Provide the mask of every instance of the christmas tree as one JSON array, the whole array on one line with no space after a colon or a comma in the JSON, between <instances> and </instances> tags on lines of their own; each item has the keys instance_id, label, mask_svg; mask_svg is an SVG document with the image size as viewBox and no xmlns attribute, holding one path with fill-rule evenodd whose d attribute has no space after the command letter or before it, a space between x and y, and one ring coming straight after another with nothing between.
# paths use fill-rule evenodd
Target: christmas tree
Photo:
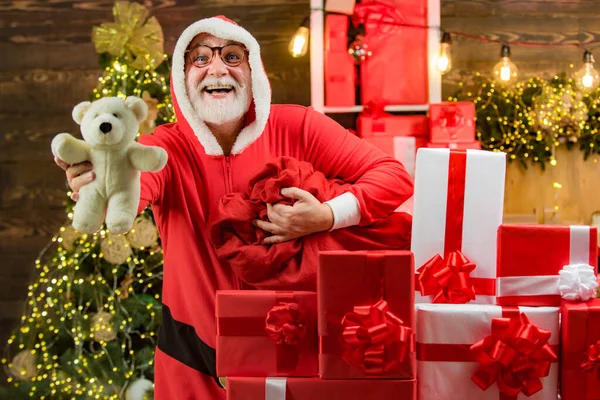
<instances>
[{"instance_id":1,"label":"christmas tree","mask_svg":"<svg viewBox=\"0 0 600 400\"><path fill-rule=\"evenodd\" d=\"M161 319L162 253L151 210L147 209L137 217L132 230L123 235L114 235L105 228L92 235L80 234L72 228L69 219L36 262L36 280L29 287L26 309L19 326L9 340L2 361L9 376L10 387L0 389L0 398L73 399L139 399L152 397L154 348ZM140 133L152 133L156 125L174 121L169 88L169 62L163 50L162 28L154 17L149 18L149 11L140 4L124 2L116 2L113 11L115 21L93 28L92 36L104 71L91 95L91 100L109 96L126 97L132 95L142 97L149 106L149 117L140 126ZM67 201L67 216L72 218L73 201Z\"/></svg>"}]
</instances>

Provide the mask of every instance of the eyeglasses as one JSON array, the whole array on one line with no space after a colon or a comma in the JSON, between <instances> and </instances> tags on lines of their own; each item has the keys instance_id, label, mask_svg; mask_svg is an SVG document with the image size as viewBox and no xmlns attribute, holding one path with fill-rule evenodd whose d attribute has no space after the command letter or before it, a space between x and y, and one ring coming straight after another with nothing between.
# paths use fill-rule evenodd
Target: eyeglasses
<instances>
[{"instance_id":1,"label":"eyeglasses","mask_svg":"<svg viewBox=\"0 0 600 400\"><path fill-rule=\"evenodd\" d=\"M196 67L201 68L206 67L211 64L217 51L219 52L220 57L224 64L230 67L235 67L239 65L244 61L247 51L246 47L236 44L232 44L220 47L211 47L204 45L198 45L186 51L186 56L189 62Z\"/></svg>"}]
</instances>

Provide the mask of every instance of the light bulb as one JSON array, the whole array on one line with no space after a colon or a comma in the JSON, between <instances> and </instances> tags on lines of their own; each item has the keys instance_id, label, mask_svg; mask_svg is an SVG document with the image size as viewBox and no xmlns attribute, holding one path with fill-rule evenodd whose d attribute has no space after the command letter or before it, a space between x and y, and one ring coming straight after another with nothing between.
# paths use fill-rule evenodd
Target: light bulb
<instances>
[{"instance_id":1,"label":"light bulb","mask_svg":"<svg viewBox=\"0 0 600 400\"><path fill-rule=\"evenodd\" d=\"M584 51L584 64L582 68L577 71L575 75L575 79L577 83L581 90L586 91L592 91L596 89L600 83L600 75L597 70L593 67L594 61L593 55L588 51Z\"/></svg>"},{"instance_id":2,"label":"light bulb","mask_svg":"<svg viewBox=\"0 0 600 400\"><path fill-rule=\"evenodd\" d=\"M289 44L288 50L293 57L300 57L306 55L308 48L309 36L310 32L309 27L309 19L310 18L306 17L301 24L292 38Z\"/></svg>"},{"instance_id":3,"label":"light bulb","mask_svg":"<svg viewBox=\"0 0 600 400\"><path fill-rule=\"evenodd\" d=\"M436 67L441 74L444 74L451 70L452 65L451 62L451 43L452 45L450 34L444 31L441 41L440 48L436 62Z\"/></svg>"},{"instance_id":4,"label":"light bulb","mask_svg":"<svg viewBox=\"0 0 600 400\"><path fill-rule=\"evenodd\" d=\"M518 70L514 63L510 59L510 47L507 45L503 45L501 52L501 60L494 66L493 73L496 80L498 82L505 85L511 85L516 82L518 75Z\"/></svg>"}]
</instances>

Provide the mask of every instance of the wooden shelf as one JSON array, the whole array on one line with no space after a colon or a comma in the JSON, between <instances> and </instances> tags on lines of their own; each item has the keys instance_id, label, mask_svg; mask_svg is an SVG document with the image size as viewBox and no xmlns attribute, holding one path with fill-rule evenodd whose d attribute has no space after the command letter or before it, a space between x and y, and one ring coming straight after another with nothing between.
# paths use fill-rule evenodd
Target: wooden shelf
<instances>
[{"instance_id":1,"label":"wooden shelf","mask_svg":"<svg viewBox=\"0 0 600 400\"><path fill-rule=\"evenodd\" d=\"M419 105L389 105L384 108L385 111L390 112L402 112L427 111L429 107L427 104L421 104ZM364 107L360 105L350 107L335 107L323 106L323 113L358 113L362 112Z\"/></svg>"}]
</instances>

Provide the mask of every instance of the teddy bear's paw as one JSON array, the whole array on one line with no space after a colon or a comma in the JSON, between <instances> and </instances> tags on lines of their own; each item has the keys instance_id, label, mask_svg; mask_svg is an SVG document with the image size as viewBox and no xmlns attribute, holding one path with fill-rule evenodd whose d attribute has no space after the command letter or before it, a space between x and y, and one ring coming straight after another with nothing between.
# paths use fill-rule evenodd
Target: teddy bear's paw
<instances>
[{"instance_id":1,"label":"teddy bear's paw","mask_svg":"<svg viewBox=\"0 0 600 400\"><path fill-rule=\"evenodd\" d=\"M100 230L101 226L101 224L93 223L85 221L82 221L74 218L72 224L73 228L82 233L92 234Z\"/></svg>"},{"instance_id":2,"label":"teddy bear's paw","mask_svg":"<svg viewBox=\"0 0 600 400\"><path fill-rule=\"evenodd\" d=\"M128 232L133 226L134 218L127 215L122 215L117 218L114 218L106 221L107 227L109 231L116 234L120 234Z\"/></svg>"}]
</instances>

